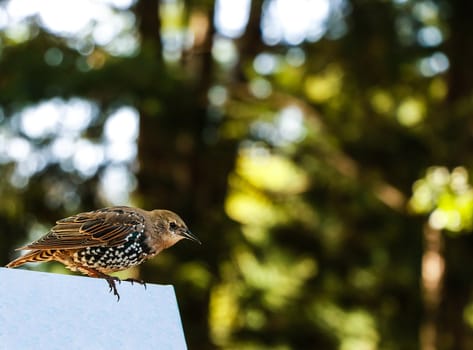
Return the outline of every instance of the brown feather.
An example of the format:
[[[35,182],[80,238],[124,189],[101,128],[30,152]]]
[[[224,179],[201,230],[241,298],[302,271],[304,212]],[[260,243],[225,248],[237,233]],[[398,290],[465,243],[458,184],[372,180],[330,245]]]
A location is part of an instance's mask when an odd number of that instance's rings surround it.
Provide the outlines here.
[[[128,212],[124,213],[120,209],[116,210],[101,210],[83,213],[57,221],[56,224],[47,234],[36,241],[17,249],[17,250],[72,249],[88,247],[101,246],[111,247],[123,244],[130,233],[142,229],[144,224],[144,220],[143,216],[135,212]]]
[[[19,266],[29,262],[34,262],[47,261],[51,260],[54,255],[57,252],[54,250],[35,250],[33,251],[28,253],[12,261],[8,264],[7,263],[6,267],[11,268]]]

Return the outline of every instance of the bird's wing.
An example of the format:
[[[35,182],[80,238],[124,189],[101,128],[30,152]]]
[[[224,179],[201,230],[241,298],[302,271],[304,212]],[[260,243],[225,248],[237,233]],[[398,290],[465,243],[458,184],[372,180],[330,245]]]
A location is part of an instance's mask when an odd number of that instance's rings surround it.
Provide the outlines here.
[[[57,221],[56,224],[47,234],[36,241],[18,249],[18,250],[51,249],[69,249],[98,246],[117,246],[126,242],[127,238],[130,234],[144,232],[144,220],[143,216],[135,211],[120,207],[114,208],[107,208],[90,212],[82,213]]]

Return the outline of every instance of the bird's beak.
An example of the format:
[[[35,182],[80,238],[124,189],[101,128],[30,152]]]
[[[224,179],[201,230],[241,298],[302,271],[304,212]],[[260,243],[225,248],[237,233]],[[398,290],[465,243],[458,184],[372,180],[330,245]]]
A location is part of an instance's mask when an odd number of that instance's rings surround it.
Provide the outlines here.
[[[193,234],[192,234],[190,230],[187,229],[179,231],[179,235],[183,236],[185,238],[195,242],[199,244],[202,244],[200,240]]]

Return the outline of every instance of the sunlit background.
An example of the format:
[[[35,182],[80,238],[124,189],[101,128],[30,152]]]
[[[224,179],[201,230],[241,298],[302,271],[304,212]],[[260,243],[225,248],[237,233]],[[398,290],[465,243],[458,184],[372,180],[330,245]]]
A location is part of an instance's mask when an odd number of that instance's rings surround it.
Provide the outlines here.
[[[0,223],[3,227],[2,260],[12,258],[12,248],[44,234],[53,219],[106,205],[162,206],[185,213],[205,243],[201,251],[183,247],[130,274],[151,277],[151,282],[175,284],[190,349],[242,349],[341,349],[346,350],[467,348],[473,341],[473,310],[471,268],[469,232],[473,224],[473,190],[471,186],[471,83],[465,70],[473,57],[467,33],[469,18],[462,23],[463,5],[434,0],[351,1],[347,0],[235,0],[198,1],[168,0],[11,0],[0,2]],[[30,267],[65,273],[61,267]],[[461,299],[461,304],[449,304],[448,299]]]

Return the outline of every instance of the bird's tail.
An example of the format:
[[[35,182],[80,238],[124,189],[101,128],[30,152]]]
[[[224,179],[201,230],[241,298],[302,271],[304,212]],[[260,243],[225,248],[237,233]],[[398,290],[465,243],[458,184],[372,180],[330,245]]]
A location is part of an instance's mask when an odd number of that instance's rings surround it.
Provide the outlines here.
[[[52,260],[51,259],[55,251],[53,250],[34,250],[12,261],[5,266],[8,268],[12,268],[23,265],[24,264],[28,262],[36,262]]]

